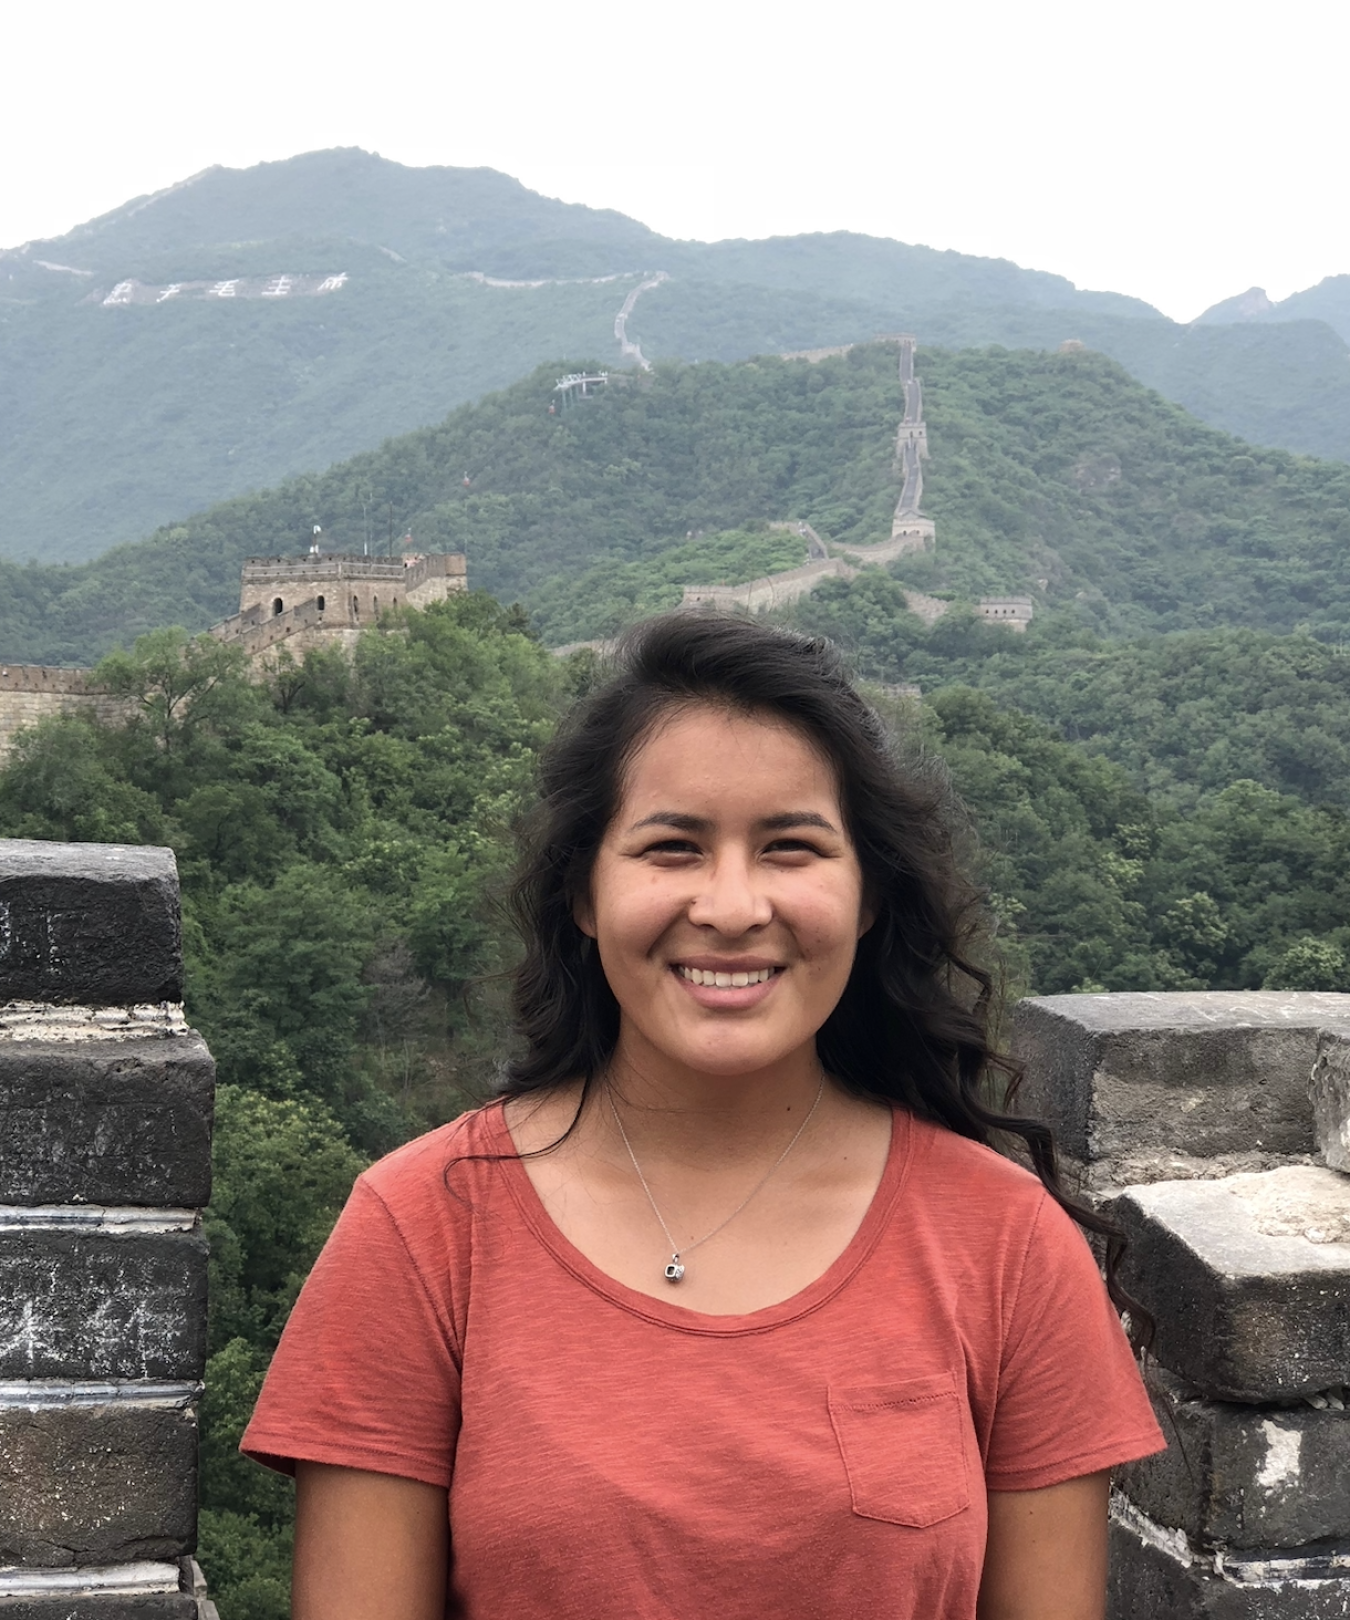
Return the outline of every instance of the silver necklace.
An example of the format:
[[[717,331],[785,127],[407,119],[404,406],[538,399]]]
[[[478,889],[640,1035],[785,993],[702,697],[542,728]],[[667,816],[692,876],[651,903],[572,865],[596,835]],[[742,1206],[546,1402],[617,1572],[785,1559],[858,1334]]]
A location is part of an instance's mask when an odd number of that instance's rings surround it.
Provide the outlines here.
[[[682,1281],[686,1269],[682,1258],[717,1235],[738,1215],[744,1210],[787,1158],[805,1131],[817,1109],[825,1088],[825,1075],[822,1069],[819,1086],[812,1106],[787,1145],[765,1174],[744,1198],[718,1226],[694,1242],[679,1248],[656,1202],[631,1145],[611,1092],[607,1094],[612,1114],[639,1181],[671,1249],[671,1257],[662,1270],[665,1280],[673,1285]]]

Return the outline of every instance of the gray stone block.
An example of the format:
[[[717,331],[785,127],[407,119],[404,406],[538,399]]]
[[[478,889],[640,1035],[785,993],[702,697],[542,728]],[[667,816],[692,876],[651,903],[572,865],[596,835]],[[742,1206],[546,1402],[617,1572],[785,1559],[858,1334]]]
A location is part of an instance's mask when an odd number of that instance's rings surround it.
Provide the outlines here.
[[[1011,1051],[1026,1069],[1018,1107],[1051,1123],[1064,1154],[1084,1169],[1089,1187],[1098,1188],[1262,1168],[1315,1152],[1308,1082],[1321,1029],[1342,1028],[1350,1035],[1350,995],[1282,992],[1063,995],[1022,1001],[1015,1010]]]
[[[102,1594],[71,1598],[60,1597],[44,1598],[36,1597],[0,1598],[0,1620],[201,1620],[198,1602],[185,1593],[132,1595]]]
[[[1156,1317],[1156,1359],[1210,1397],[1256,1403],[1312,1393],[1345,1383],[1350,1372],[1350,1179],[1322,1167],[1291,1166],[1258,1174],[1238,1174],[1216,1181],[1163,1182],[1129,1189],[1108,1206],[1130,1239],[1121,1280]]]
[[[1314,1410],[1302,1404],[1281,1409],[1211,1401],[1158,1367],[1149,1372],[1150,1393],[1169,1446],[1166,1452],[1116,1469],[1115,1483],[1155,1524],[1182,1531],[1197,1545],[1285,1549],[1344,1536],[1350,1531],[1350,1411]]]
[[[0,1564],[39,1567],[175,1559],[194,1546],[196,1514],[197,1423],[191,1407],[118,1401],[107,1404],[0,1405]]]
[[[0,1211],[0,1378],[115,1378],[200,1379],[205,1363],[207,1246],[195,1230],[114,1229],[121,1212],[109,1212],[113,1223],[94,1224],[99,1211],[89,1211],[90,1226],[84,1229],[11,1224],[16,1211]]]
[[[1345,1620],[1350,1611],[1350,1559],[1331,1554],[1245,1559],[1203,1557],[1193,1552],[1180,1535],[1163,1531],[1120,1502],[1113,1502],[1108,1573],[1107,1620]]]
[[[136,1560],[116,1564],[50,1569],[0,1568],[0,1620],[199,1620],[197,1604],[183,1575],[184,1562]]]
[[[0,840],[0,999],[99,1006],[181,1001],[183,984],[178,880],[173,851],[163,848]]]
[[[1317,1144],[1326,1164],[1338,1170],[1350,1173],[1350,1032],[1324,1031],[1319,1040],[1316,1059],[1311,1076],[1311,1095]]]
[[[204,1206],[210,1197],[210,1149],[214,1064],[200,1036],[188,1034],[116,1040],[0,1040],[0,1204],[109,1203]]]

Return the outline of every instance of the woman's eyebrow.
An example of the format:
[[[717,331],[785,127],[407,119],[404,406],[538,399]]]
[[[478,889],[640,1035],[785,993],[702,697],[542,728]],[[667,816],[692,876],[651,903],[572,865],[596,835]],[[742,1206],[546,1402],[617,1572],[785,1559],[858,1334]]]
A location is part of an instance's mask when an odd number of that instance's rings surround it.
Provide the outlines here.
[[[826,818],[818,813],[809,811],[790,811],[762,819],[757,825],[767,831],[781,831],[800,826],[813,827],[833,833],[837,833],[839,829]]]
[[[824,816],[812,811],[787,811],[763,818],[756,823],[757,828],[766,831],[782,831],[804,826],[813,827],[836,834],[839,829]],[[706,832],[713,826],[712,822],[706,818],[673,811],[657,811],[633,824],[627,831],[633,832],[652,826],[661,826],[687,832]]]
[[[708,819],[672,811],[658,811],[632,824],[627,831],[633,832],[652,826],[662,826],[688,832],[704,832],[710,829],[712,824]]]

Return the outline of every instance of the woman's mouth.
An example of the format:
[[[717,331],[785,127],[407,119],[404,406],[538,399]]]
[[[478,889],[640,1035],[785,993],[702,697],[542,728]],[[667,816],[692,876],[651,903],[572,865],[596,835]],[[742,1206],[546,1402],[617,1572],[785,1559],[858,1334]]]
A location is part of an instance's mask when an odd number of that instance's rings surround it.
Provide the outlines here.
[[[767,967],[738,971],[708,970],[677,964],[677,972],[690,983],[700,986],[722,988],[742,988],[767,982],[780,970],[773,967]]]

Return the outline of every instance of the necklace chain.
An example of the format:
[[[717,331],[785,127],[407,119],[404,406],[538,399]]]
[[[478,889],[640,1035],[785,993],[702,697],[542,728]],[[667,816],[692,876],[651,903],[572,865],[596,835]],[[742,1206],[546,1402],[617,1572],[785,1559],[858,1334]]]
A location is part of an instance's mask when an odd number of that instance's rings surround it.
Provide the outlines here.
[[[818,1090],[811,1107],[787,1145],[767,1171],[746,1196],[716,1227],[692,1243],[679,1247],[656,1201],[630,1142],[611,1092],[607,1091],[611,1112],[638,1179],[671,1249],[671,1257],[663,1272],[665,1279],[673,1284],[682,1280],[686,1270],[681,1258],[715,1237],[741,1213],[763,1188],[790,1154],[805,1131],[816,1111],[823,1095],[826,1077],[822,1069]]]

